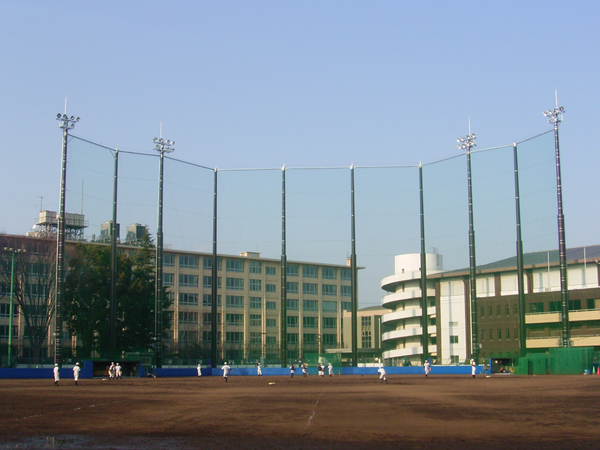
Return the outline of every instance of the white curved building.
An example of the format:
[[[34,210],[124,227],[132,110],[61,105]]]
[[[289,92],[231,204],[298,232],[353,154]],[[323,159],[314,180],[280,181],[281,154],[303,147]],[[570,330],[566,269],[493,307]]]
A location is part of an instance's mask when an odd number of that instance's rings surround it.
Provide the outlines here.
[[[395,274],[381,280],[381,288],[389,293],[382,298],[382,306],[391,311],[382,316],[382,334],[383,358],[393,364],[405,359],[410,361],[414,365],[419,365],[423,363],[423,350],[422,339],[423,331],[421,323],[422,313],[421,303],[422,297],[420,285],[421,281],[421,257],[420,253],[395,255]],[[437,315],[435,285],[435,281],[428,279],[427,284],[428,353],[435,360],[437,356]],[[438,254],[426,254],[426,266],[428,276],[443,271],[443,257]]]

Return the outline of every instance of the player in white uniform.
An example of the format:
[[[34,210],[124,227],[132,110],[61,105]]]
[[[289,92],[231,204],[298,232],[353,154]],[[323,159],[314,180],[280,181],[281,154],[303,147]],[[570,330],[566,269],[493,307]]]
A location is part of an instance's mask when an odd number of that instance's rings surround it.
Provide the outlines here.
[[[471,359],[470,363],[471,367],[471,369],[472,377],[475,378],[476,372],[476,363],[474,359]]]
[[[73,367],[73,373],[75,384],[78,385],[78,381],[80,372],[80,368],[79,363],[75,363],[77,364]]]
[[[223,372],[223,376],[226,382],[228,381],[228,377],[230,370],[231,372],[231,367],[225,362],[222,368]]]
[[[200,377],[202,376],[201,367],[202,369],[201,364],[198,364],[197,367],[197,376]]]
[[[260,362],[257,362],[257,374],[258,376],[262,376],[262,371]]]
[[[428,360],[426,362],[425,360],[424,369],[426,378],[431,371],[431,365]]]
[[[328,371],[329,377],[332,377],[333,373],[333,367],[331,363],[329,363],[328,366]]]
[[[110,365],[108,370],[109,380],[111,380],[114,378],[115,374],[115,367],[114,362],[111,362],[111,365]]]
[[[58,364],[55,364],[53,371],[54,379],[54,383],[57,387],[60,379],[59,370]]]
[[[388,383],[387,380],[386,372],[383,366],[381,365],[378,370],[378,372],[380,375],[380,381],[381,383],[385,381],[386,385]]]
[[[117,379],[121,379],[122,377],[122,365],[121,367],[119,363],[116,363],[115,370],[115,378]]]

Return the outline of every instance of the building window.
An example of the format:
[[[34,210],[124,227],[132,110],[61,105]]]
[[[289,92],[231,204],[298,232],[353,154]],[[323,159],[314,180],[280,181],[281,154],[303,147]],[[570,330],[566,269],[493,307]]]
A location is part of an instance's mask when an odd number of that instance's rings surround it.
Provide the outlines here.
[[[483,307],[481,307],[480,318],[483,318],[485,314],[485,307],[481,306]]]
[[[340,279],[346,281],[350,281],[351,279],[351,271],[352,270],[348,269],[343,268],[345,269],[340,269]]]
[[[324,279],[328,279],[333,280],[337,279],[337,269],[328,267],[324,267],[320,270],[322,271],[322,278]]]
[[[7,304],[0,304],[0,317],[4,317],[8,318],[10,315],[10,304],[6,303]],[[19,309],[17,304],[13,304],[13,317],[18,317],[19,313]]]
[[[519,305],[515,304],[513,306],[513,313],[515,316],[518,315],[518,306]]]
[[[265,305],[267,310],[275,310],[277,309],[276,304],[276,302],[272,301],[266,301]]]
[[[340,295],[343,297],[351,297],[352,295],[352,287],[348,285],[341,285],[340,288]]]
[[[236,326],[243,326],[244,324],[244,315],[242,314],[226,314],[226,323],[227,325]]]
[[[212,276],[203,276],[203,288],[212,288]],[[222,284],[222,279],[221,277],[217,277],[217,288],[221,290]]]
[[[187,255],[179,255],[179,266],[180,268],[184,268],[197,269],[199,266],[199,259],[197,256]]]
[[[335,285],[323,284],[322,287],[322,294],[325,296],[336,296],[337,294],[337,286]]]
[[[179,286],[182,287],[198,287],[198,275],[184,274],[179,274]]]
[[[262,280],[258,279],[250,279],[250,291],[261,291],[262,289]]]
[[[272,318],[270,319],[266,319],[266,327],[275,327],[277,326],[276,321],[277,320]]]
[[[265,269],[265,274],[268,275],[276,275],[276,267],[268,266]]]
[[[490,329],[489,332],[489,340],[493,340],[493,329]]]
[[[242,296],[237,296],[227,295],[226,298],[226,305],[227,307],[236,308],[243,308],[244,306],[244,297]]]
[[[179,296],[179,305],[196,306],[198,305],[198,294],[196,293],[180,293]]]
[[[250,265],[249,270],[251,274],[261,274],[262,272],[262,264],[259,262],[254,261],[250,261]]]
[[[261,326],[262,319],[262,315],[258,314],[250,314],[249,317],[250,322],[250,326],[254,326],[256,327]]]
[[[303,283],[303,294],[308,295],[318,295],[318,284],[316,283]]]
[[[267,336],[266,339],[266,344],[269,346],[273,346],[277,345],[277,343],[276,336]]]
[[[197,324],[198,322],[198,312],[194,312],[180,311],[178,315],[178,320],[179,324]]]
[[[179,333],[179,341],[182,342],[188,342],[197,343],[198,341],[198,331],[186,330],[180,330]]]
[[[497,331],[497,339],[500,340],[502,339],[502,331],[503,330],[499,329]]]
[[[262,307],[262,298],[260,297],[250,297],[250,306],[249,304],[250,309],[261,309]]]
[[[204,257],[203,260],[203,269],[206,270],[212,270],[212,257]],[[217,261],[217,270],[221,272],[222,266],[222,258],[218,258]]]
[[[510,339],[510,330],[508,327],[506,330],[506,335],[505,339],[508,340]]]
[[[581,310],[581,300],[569,300],[569,310],[572,311]]]
[[[352,310],[352,303],[350,302],[341,302],[341,307],[342,311],[351,312]]]
[[[287,342],[288,344],[297,345],[299,342],[299,337],[298,333],[288,333],[287,336]]]
[[[316,300],[303,300],[303,310],[306,311],[318,311],[318,301]]]
[[[288,329],[289,328],[297,328],[299,325],[299,317],[297,316],[287,316],[287,321],[286,321]]]
[[[459,340],[457,335],[451,335],[450,338],[450,343],[453,344],[458,344]]]
[[[326,300],[322,301],[322,311],[325,312],[337,312],[337,307],[338,303],[334,301],[324,301]]]
[[[506,305],[505,308],[505,314],[506,316],[510,316],[510,305]]]
[[[529,312],[532,313],[540,313],[544,312],[544,303],[542,302],[538,302],[536,303],[530,303],[529,306]]]
[[[484,329],[482,329],[481,332],[481,339],[483,342],[486,338],[486,334]]]
[[[166,286],[174,286],[174,274],[172,273],[163,273],[163,285]]]
[[[494,307],[490,306],[488,308],[488,317],[492,317],[493,315],[493,308]]]
[[[174,254],[168,253],[163,255],[163,265],[166,267],[174,267]]]
[[[287,310],[292,310],[297,311],[299,308],[299,300],[297,299],[292,299],[288,298],[287,300],[286,298],[286,304]]]
[[[336,346],[337,344],[337,335],[335,334],[323,334],[322,337],[322,342],[324,346],[329,347]]]
[[[317,334],[305,333],[303,335],[303,344],[306,345],[317,345]]]
[[[206,325],[210,325],[212,322],[212,314],[210,313],[203,313],[203,324]],[[220,324],[221,324],[221,320],[222,318],[221,313],[218,313],[217,316],[217,323]]]
[[[318,328],[318,318],[316,317],[308,317],[304,316],[303,319],[303,327],[306,328]]]
[[[244,279],[242,278],[235,278],[227,277],[226,280],[226,289],[233,290],[243,290],[244,288]]]
[[[9,325],[0,325],[0,338],[8,338],[9,329]],[[18,336],[18,326],[13,326],[12,332],[12,336],[14,337]]]
[[[318,278],[318,267],[314,266],[303,266],[302,271],[303,277],[306,278]]]
[[[372,337],[371,332],[370,330],[366,330],[361,332],[362,349],[363,348],[371,348],[372,346]]]
[[[361,317],[361,327],[364,328],[370,328],[372,324],[372,320],[371,316],[363,316],[365,317]]]
[[[203,306],[212,306],[212,294],[203,294]],[[217,295],[217,306],[220,307],[221,307],[221,295]]]
[[[298,277],[299,273],[299,269],[298,265],[292,264],[288,264],[286,270],[286,272],[287,276]]]
[[[244,341],[244,333],[242,332],[226,332],[226,342],[229,343],[243,343]]]
[[[333,317],[323,317],[323,328],[332,329],[338,328],[337,327],[337,318]]]
[[[276,285],[274,284],[266,284],[266,292],[273,293],[277,292],[276,291]]]
[[[514,328],[514,339],[518,339],[518,328]]]
[[[451,364],[459,364],[459,356],[457,355],[452,355],[450,356]]]
[[[501,306],[499,305],[497,305],[497,317],[500,317],[501,315]]]
[[[242,260],[228,259],[226,261],[226,271],[229,272],[244,272],[244,261]]]
[[[286,287],[287,293],[298,294],[299,290],[298,289],[299,283],[297,282],[286,282]]]

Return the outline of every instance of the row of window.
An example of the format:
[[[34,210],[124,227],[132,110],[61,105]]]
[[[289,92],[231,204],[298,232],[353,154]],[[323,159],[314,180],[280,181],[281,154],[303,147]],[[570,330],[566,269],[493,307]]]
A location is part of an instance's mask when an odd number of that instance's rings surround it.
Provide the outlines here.
[[[321,278],[336,280],[338,277],[338,271],[341,280],[351,280],[351,270],[349,269],[330,267],[321,267]],[[198,269],[200,257],[192,255],[179,255],[179,268]],[[226,259],[225,268],[227,272],[231,272],[244,273],[246,261],[237,259]],[[304,278],[319,278],[319,266],[303,265],[301,273]],[[254,274],[262,274],[263,263],[258,261],[249,261],[249,273]],[[296,264],[288,264],[286,270],[286,276],[297,277],[300,275],[300,266]],[[167,267],[175,267],[175,254],[167,253],[163,257],[163,265]],[[212,270],[212,257],[203,257],[203,270]],[[277,275],[277,269],[275,266],[265,265],[265,275]],[[222,271],[222,258],[217,258],[217,270]]]
[[[197,312],[180,311],[178,315],[178,321],[180,325],[189,324],[198,325],[199,313]],[[244,326],[244,314],[226,313],[225,316],[226,324],[233,326]],[[322,317],[322,327],[325,329],[337,329],[337,318],[333,317]],[[318,328],[318,317],[302,317],[303,328]],[[249,326],[259,327],[262,326],[262,314],[249,314]],[[299,316],[287,316],[287,327],[294,328],[299,327]],[[277,327],[277,318],[265,318],[265,324],[267,328],[272,328]],[[212,322],[212,313],[202,313],[202,320],[204,325],[210,325]],[[217,312],[217,323],[222,324],[222,314]]]
[[[197,306],[199,303],[199,293],[180,293],[178,301],[180,306]],[[232,308],[244,308],[244,296],[226,295],[226,306]],[[338,312],[338,302],[321,300],[321,312]],[[319,300],[305,300],[302,301],[303,311],[319,311]],[[249,309],[262,309],[263,301],[263,297],[249,297]],[[299,310],[299,299],[291,299],[286,299],[287,311],[295,311]],[[202,294],[202,303],[204,307],[212,307],[212,294]],[[270,310],[277,310],[277,303],[274,301],[265,301],[265,309]],[[340,302],[341,310],[351,311],[351,302]],[[221,295],[217,295],[217,306],[222,307]],[[370,327],[370,317],[362,317],[364,326],[366,318]],[[2,309],[0,309],[0,317],[2,317]]]
[[[504,334],[502,329],[497,329],[494,334],[494,329],[489,329],[487,333],[485,329],[481,329],[481,341],[490,340],[488,341],[497,340],[503,340],[501,339],[510,340],[511,338],[511,329],[506,327]],[[512,335],[514,339],[518,339],[518,328],[514,328],[514,332]]]
[[[324,334],[320,335],[312,333],[303,333],[302,338],[303,345],[318,345],[320,336],[321,341],[324,346],[333,346],[337,345],[337,334]],[[244,344],[244,332],[228,331],[225,334],[226,343],[235,344]],[[181,343],[186,341],[198,343],[198,331],[191,330],[183,330],[179,332],[179,339]],[[263,333],[255,332],[250,332],[249,337],[249,344],[257,346],[262,345]],[[299,333],[287,333],[287,345],[299,345]],[[277,336],[265,336],[266,340],[265,344],[269,347],[273,347],[277,346]],[[205,342],[212,342],[212,333],[209,331],[202,331],[202,340]],[[222,331],[217,332],[217,341],[219,344],[222,340]],[[173,340],[173,334],[167,334],[167,340]]]
[[[545,312],[546,302],[531,302],[528,306],[528,313],[540,313]],[[503,312],[505,316],[511,316],[511,305],[506,304],[503,308],[501,305],[496,305],[495,312],[495,317],[501,317]],[[548,311],[546,312],[562,312],[562,301],[558,300],[559,301],[552,301],[547,303]],[[481,306],[480,311],[481,315],[480,318],[489,317],[489,318],[494,317],[494,306],[487,306],[487,317],[485,314],[486,312],[486,306]],[[582,310],[582,300],[569,300],[569,311]],[[587,309],[595,309],[596,299],[586,299],[586,305]],[[518,313],[518,304],[512,304],[512,314],[516,316]]]

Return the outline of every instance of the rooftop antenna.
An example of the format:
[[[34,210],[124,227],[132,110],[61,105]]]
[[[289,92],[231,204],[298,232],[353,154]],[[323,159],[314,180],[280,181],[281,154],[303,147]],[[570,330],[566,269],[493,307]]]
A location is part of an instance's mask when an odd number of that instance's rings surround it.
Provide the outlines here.
[[[43,198],[45,197],[41,196],[37,196],[40,198],[40,212],[44,211],[43,210]]]
[[[556,109],[558,109],[557,91],[555,88],[555,101]]]
[[[65,97],[65,104],[64,113],[66,116],[67,112],[67,97]]]

